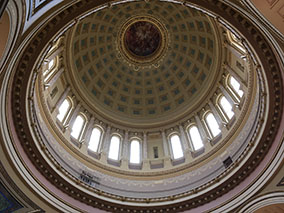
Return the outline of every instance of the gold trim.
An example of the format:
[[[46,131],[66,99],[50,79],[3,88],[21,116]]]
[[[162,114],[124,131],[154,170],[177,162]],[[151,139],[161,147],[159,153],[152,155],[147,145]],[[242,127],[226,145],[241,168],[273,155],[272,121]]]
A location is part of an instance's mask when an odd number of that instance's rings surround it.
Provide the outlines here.
[[[169,34],[165,26],[155,17],[147,15],[139,15],[130,18],[121,26],[117,37],[116,44],[117,56],[119,59],[123,59],[126,64],[127,64],[136,71],[146,68],[150,68],[154,67],[155,68],[159,67],[167,52],[169,48],[170,43]],[[138,56],[132,53],[128,49],[125,44],[125,35],[130,26],[138,22],[148,22],[154,25],[158,30],[160,34],[161,38],[158,48],[153,53],[148,56]]]

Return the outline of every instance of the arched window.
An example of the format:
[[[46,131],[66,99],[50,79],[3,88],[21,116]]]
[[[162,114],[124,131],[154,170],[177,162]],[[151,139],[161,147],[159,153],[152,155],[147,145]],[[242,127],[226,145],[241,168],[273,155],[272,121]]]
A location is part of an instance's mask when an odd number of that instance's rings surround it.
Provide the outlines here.
[[[48,63],[47,66],[48,67],[44,70],[43,74],[44,78],[44,82],[47,82],[53,74],[55,70],[56,60],[56,58],[51,59]]]
[[[94,128],[93,128],[90,138],[88,145],[88,149],[89,149],[94,152],[98,152],[99,144],[101,140],[102,132],[102,130],[100,128],[96,127]]]
[[[242,97],[244,93],[240,88],[240,83],[232,76],[229,77],[229,82],[228,82],[230,87],[232,88],[233,92],[239,96],[240,98]]]
[[[195,125],[194,125],[189,128],[189,134],[193,147],[193,148],[195,151],[201,149],[203,147],[204,147],[201,137],[201,136],[198,129]]]
[[[221,108],[223,112],[228,118],[229,120],[234,116],[234,112],[232,110],[232,106],[227,99],[223,96],[219,99],[219,103]]]
[[[71,132],[71,136],[75,139],[79,139],[79,137],[81,134],[83,130],[84,124],[85,126],[86,121],[85,117],[81,115],[78,115],[75,120],[72,127]]]
[[[63,123],[64,120],[66,120],[66,118],[68,114],[68,113],[71,109],[71,100],[70,102],[69,98],[66,98],[62,103],[59,108],[59,112],[57,116],[57,119],[61,122]]]
[[[215,137],[221,133],[221,131],[215,117],[214,116],[211,112],[207,114],[205,118],[206,123],[213,137]]]
[[[171,148],[172,148],[173,159],[177,159],[182,157],[184,156],[181,143],[180,138],[177,134],[175,134],[171,136],[170,139]]]
[[[141,150],[140,143],[137,139],[133,139],[132,141],[131,139],[130,148],[130,163],[132,163],[139,164],[141,161]]]
[[[110,143],[109,149],[108,158],[115,160],[118,160],[119,158],[120,145],[121,141],[120,137],[116,135],[112,136]]]

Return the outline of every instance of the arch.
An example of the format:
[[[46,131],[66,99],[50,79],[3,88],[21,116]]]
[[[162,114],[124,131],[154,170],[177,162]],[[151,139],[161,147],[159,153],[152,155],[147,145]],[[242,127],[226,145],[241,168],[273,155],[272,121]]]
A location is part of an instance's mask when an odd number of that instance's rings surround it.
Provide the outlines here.
[[[108,158],[114,160],[119,160],[120,155],[119,157],[121,146],[121,138],[120,136],[115,134],[115,135],[112,136],[110,142],[108,154]]]
[[[92,130],[90,138],[88,142],[88,149],[94,152],[98,152],[100,143],[101,143],[102,137],[103,136],[103,132],[101,128],[97,126],[95,126]]]
[[[58,109],[59,112],[56,117],[63,125],[69,116],[71,111],[71,110],[73,106],[71,99],[68,96],[60,105]]]
[[[177,133],[173,133],[169,138],[172,155],[173,160],[174,159],[178,159],[184,157],[183,149],[182,146],[180,138],[178,134]]]
[[[215,117],[212,112],[209,112],[205,114],[204,118],[206,125],[207,129],[208,129],[210,134],[212,138],[214,138],[220,134],[221,132],[219,125]]]
[[[195,124],[191,125],[188,129],[188,133],[191,143],[193,150],[195,151],[199,150],[204,147],[204,146],[198,127]]]
[[[141,141],[139,139],[135,138],[130,140],[130,155],[129,162],[132,164],[137,164],[141,163]]]
[[[86,124],[87,118],[86,120],[85,114],[84,116],[81,112],[80,114],[78,114],[72,126],[71,131],[71,137],[77,140],[79,140],[81,135],[82,135],[84,128]]]

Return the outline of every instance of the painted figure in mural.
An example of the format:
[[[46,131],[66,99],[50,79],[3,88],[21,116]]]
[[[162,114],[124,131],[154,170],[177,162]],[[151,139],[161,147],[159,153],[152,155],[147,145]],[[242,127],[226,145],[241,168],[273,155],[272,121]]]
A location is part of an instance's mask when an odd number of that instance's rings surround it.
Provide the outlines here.
[[[159,47],[161,38],[160,33],[156,26],[149,22],[144,21],[140,21],[131,25],[127,30],[125,36],[125,42],[126,46],[130,52],[138,56],[148,56],[154,53],[157,49]]]

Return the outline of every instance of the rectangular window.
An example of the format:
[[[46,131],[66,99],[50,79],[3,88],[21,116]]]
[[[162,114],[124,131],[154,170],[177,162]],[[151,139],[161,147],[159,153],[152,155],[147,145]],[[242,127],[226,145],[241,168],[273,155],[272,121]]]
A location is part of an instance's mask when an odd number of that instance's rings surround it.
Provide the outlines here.
[[[159,158],[158,151],[158,147],[153,147],[154,157],[155,158]]]
[[[57,85],[51,92],[50,95],[51,99],[53,99],[57,93],[58,91]]]

